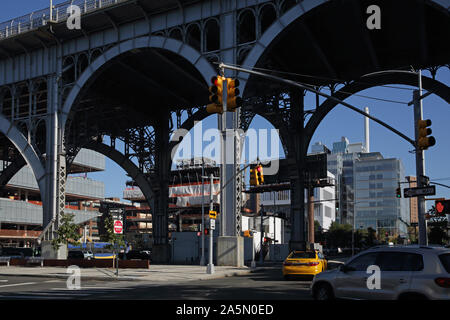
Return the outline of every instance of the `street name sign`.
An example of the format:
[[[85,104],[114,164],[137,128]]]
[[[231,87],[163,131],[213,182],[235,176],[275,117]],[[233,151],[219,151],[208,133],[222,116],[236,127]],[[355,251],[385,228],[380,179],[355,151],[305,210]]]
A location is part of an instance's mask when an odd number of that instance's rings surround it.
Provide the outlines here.
[[[414,188],[405,188],[404,191],[404,196],[405,198],[414,197],[431,195],[435,195],[436,194],[436,190],[434,185],[431,186]]]

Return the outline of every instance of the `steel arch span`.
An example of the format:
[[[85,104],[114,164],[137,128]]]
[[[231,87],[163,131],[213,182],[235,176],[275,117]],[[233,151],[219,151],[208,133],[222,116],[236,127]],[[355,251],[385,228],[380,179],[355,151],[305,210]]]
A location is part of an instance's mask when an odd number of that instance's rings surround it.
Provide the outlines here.
[[[126,41],[118,44],[105,52],[94,60],[81,75],[76,82],[64,102],[61,112],[61,126],[65,127],[67,121],[71,114],[74,105],[81,92],[86,89],[86,85],[96,74],[101,68],[114,58],[120,55],[133,50],[146,48],[153,49],[163,49],[176,54],[184,58],[194,66],[197,71],[201,74],[205,82],[205,86],[216,72],[206,58],[201,55],[198,51],[185,43],[177,40],[160,36],[151,36],[147,37],[142,37]]]
[[[92,150],[104,155],[119,165],[137,184],[146,198],[150,205],[151,200],[154,198],[154,193],[150,182],[143,174],[139,169],[129,158],[125,156],[114,148],[105,144],[105,143],[93,140],[82,147],[84,148]]]
[[[295,61],[302,66],[309,65],[318,68],[321,75],[333,79],[341,78],[349,81],[360,77],[371,72],[413,65],[418,68],[434,67],[438,64],[443,65],[450,63],[450,46],[443,44],[450,35],[448,28],[450,24],[450,6],[447,0],[420,0],[409,6],[406,0],[393,2],[384,0],[380,1],[382,13],[382,21],[386,21],[386,29],[392,27],[396,17],[402,18],[411,12],[402,13],[400,10],[402,5],[416,15],[423,11],[420,23],[415,23],[423,29],[414,30],[414,39],[421,47],[414,47],[414,51],[397,53],[396,60],[389,60],[392,53],[399,50],[392,50],[396,45],[395,41],[384,43],[365,29],[365,17],[360,14],[364,4],[372,4],[366,1],[351,0],[345,3],[334,0],[306,0],[300,1],[281,16],[256,40],[253,46],[243,61],[242,66],[248,69],[253,69],[257,67],[264,67],[264,59],[271,59],[269,65],[273,63],[283,67],[284,71],[292,72],[290,62]],[[355,39],[346,39],[346,45],[332,40],[333,35],[329,34],[327,39],[323,38],[325,34],[317,34],[320,29],[317,24],[311,22],[313,15],[317,20],[319,16],[332,17],[333,10],[344,8],[349,9],[348,18],[354,20],[352,26],[331,25],[339,20],[321,22],[320,26],[327,27],[325,32],[335,29],[342,33],[349,30],[353,30]],[[282,44],[285,52],[277,51],[277,56],[287,57],[291,48],[285,48],[286,44],[304,41],[302,51],[307,53],[300,57],[293,57],[289,62],[281,61],[280,57],[269,57],[272,51]],[[335,52],[343,51],[347,45],[353,44],[352,49],[358,49],[358,56],[357,61],[347,58],[346,64],[338,65],[338,60],[344,60],[345,56]],[[248,94],[248,88],[252,78],[249,74],[241,72],[236,76],[243,82],[244,94]],[[399,29],[395,37],[413,40],[407,37],[410,31],[405,27]],[[433,21],[422,21],[426,19],[432,20],[433,15],[439,16],[441,25],[432,25]],[[437,26],[447,26],[441,31],[442,39],[435,35]],[[426,27],[432,26],[434,31],[424,35]],[[349,73],[344,72],[345,68],[353,68],[353,64],[357,65],[353,71]],[[356,26],[363,30],[354,31],[352,28]],[[382,40],[390,40],[387,33]],[[299,63],[302,58],[307,58],[303,64]],[[408,17],[407,23],[412,23],[412,18]],[[292,49],[299,50],[299,46]],[[342,25],[348,22],[341,21]],[[439,47],[443,52],[438,52]],[[328,46],[324,43],[332,43]],[[360,67],[365,64],[365,68]]]

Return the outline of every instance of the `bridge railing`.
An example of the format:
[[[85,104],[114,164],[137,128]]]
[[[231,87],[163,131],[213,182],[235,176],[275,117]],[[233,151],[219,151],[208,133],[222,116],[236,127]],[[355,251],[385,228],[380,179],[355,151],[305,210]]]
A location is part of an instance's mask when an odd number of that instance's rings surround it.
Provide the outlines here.
[[[5,22],[0,23],[0,41],[38,28],[47,24],[50,20],[53,22],[59,23],[67,20],[70,15],[67,11],[67,8],[72,5],[78,6],[83,14],[89,13],[100,9],[131,0],[71,0],[60,4],[53,6],[52,15],[52,19],[50,19],[50,8],[46,8]]]

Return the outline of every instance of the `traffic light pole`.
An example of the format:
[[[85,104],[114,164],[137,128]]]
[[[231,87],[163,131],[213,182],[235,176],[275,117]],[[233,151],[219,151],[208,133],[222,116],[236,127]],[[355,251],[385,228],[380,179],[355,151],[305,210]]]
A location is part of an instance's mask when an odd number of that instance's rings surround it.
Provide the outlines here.
[[[265,206],[261,205],[260,214],[261,218],[260,227],[261,236],[260,234],[260,260],[261,266],[264,262],[263,246],[263,242],[264,230],[263,223],[264,207]]]
[[[209,245],[209,262],[207,266],[207,273],[209,274],[213,274],[215,270],[214,271],[213,256],[213,230],[211,230],[211,221],[212,219],[210,217],[209,222],[210,220]],[[213,211],[213,179],[214,177],[212,173],[210,175],[210,211]]]
[[[204,257],[205,249],[205,236],[204,232],[205,228],[204,207],[204,177],[203,179],[204,173],[204,159],[202,155],[202,178],[201,176],[202,182],[202,203],[201,207],[202,213],[201,235],[201,244],[202,242],[201,256],[200,265],[203,266],[205,265],[205,255]]]
[[[414,90],[413,95],[414,114],[415,130],[415,135],[416,141],[419,141],[419,125],[418,127],[419,120],[422,120],[423,116],[423,109],[421,96],[422,94],[422,86],[421,71],[419,71],[419,90]],[[419,245],[427,245],[427,235],[425,215],[426,208],[425,205],[425,200],[424,196],[417,196],[418,204],[418,216],[419,238]],[[418,188],[423,187],[422,179],[419,178],[425,175],[425,164],[424,151],[418,147],[416,149],[416,168],[417,184]]]

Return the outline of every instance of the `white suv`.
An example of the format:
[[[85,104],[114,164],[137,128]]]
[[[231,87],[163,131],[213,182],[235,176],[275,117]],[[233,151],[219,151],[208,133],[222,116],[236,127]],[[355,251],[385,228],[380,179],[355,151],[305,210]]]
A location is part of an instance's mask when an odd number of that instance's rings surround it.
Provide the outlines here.
[[[450,299],[450,249],[441,247],[419,246],[391,246],[387,247],[379,246],[360,253],[338,268],[320,273],[315,276],[311,285],[311,293],[316,300],[324,300],[336,298],[389,300],[398,299]],[[379,275],[378,285],[372,285],[378,282],[374,279]]]

